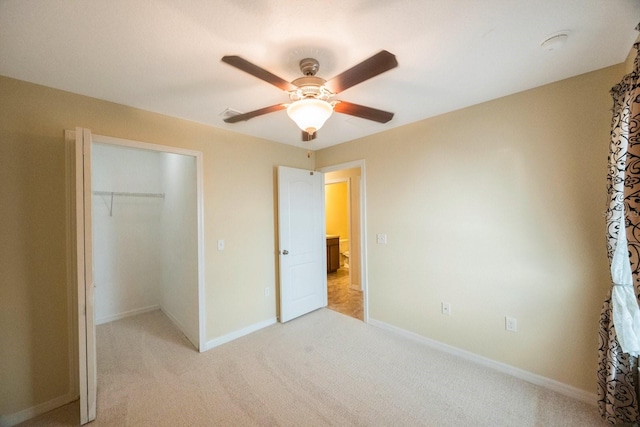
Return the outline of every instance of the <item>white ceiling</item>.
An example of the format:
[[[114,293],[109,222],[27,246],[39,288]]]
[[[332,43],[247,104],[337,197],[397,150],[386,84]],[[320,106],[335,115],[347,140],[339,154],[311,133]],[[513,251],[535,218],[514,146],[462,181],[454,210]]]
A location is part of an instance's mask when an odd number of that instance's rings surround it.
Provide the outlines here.
[[[329,79],[385,48],[396,55],[400,66],[340,93],[334,98],[394,112],[396,117],[386,125],[336,113],[327,122],[310,148],[319,149],[625,61],[638,34],[634,29],[640,20],[640,1],[636,0],[161,0],[0,0],[0,75],[6,76],[293,145],[309,147],[300,141],[300,132],[283,110],[235,124],[224,124],[222,113],[228,108],[244,112],[288,101],[287,95],[273,86],[219,61],[223,55],[238,55],[289,81],[301,76],[297,62],[306,56],[320,60],[319,76]],[[548,35],[568,29],[568,41],[560,50],[546,51],[539,46]]]

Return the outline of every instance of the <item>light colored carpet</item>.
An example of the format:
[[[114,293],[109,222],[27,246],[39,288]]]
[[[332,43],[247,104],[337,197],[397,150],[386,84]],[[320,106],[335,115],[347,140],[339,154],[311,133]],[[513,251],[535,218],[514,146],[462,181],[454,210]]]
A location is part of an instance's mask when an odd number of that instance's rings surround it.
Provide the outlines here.
[[[201,354],[196,352],[160,310],[98,326],[98,418],[91,426],[416,426],[581,426],[609,426],[599,419],[596,408],[517,379],[465,361],[327,309],[322,309],[285,324],[277,324]],[[23,424],[30,426],[68,426],[78,424],[78,407],[76,402]]]

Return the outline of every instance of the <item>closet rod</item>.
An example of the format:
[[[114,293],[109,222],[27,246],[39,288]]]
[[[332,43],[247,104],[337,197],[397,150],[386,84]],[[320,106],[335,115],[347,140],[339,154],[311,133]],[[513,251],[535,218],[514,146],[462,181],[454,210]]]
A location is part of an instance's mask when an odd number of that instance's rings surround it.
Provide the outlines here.
[[[120,192],[98,191],[94,191],[93,194],[95,195],[112,196],[135,197],[145,197],[164,198],[166,194],[162,193],[147,193],[125,192]]]
[[[93,191],[93,195],[110,196],[109,212],[109,216],[113,216],[113,200],[115,196],[132,197],[141,197],[160,198],[165,199],[165,193],[146,193],[124,192],[119,192],[97,191]]]

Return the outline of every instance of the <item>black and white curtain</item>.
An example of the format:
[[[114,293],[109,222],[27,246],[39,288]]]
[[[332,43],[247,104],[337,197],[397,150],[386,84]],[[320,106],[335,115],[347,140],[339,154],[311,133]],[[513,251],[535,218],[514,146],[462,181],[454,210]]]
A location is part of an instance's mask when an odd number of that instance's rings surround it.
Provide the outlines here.
[[[602,417],[612,424],[640,422],[640,413],[638,405],[638,357],[640,353],[640,131],[640,60],[638,56],[639,42],[633,46],[637,53],[633,71],[624,77],[622,81],[612,88],[613,113],[608,171],[608,208],[606,214],[607,238],[607,249],[611,271],[612,287],[610,295],[604,303],[601,315],[599,335],[598,404]],[[636,29],[640,31],[640,24]]]

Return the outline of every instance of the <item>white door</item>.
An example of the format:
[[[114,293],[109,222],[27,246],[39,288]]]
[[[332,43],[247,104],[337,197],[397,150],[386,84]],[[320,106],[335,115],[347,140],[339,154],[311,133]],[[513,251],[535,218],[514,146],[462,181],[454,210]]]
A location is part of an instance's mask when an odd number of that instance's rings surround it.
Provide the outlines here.
[[[85,424],[95,419],[96,413],[97,378],[96,365],[96,352],[94,307],[91,206],[91,133],[90,129],[76,128],[75,137],[75,207],[76,229],[76,258],[78,294],[79,371],[80,419],[81,424]]]
[[[324,180],[323,173],[279,166],[278,171],[279,256],[280,278],[280,321],[285,322],[327,305],[326,274],[326,243],[324,213]]]

